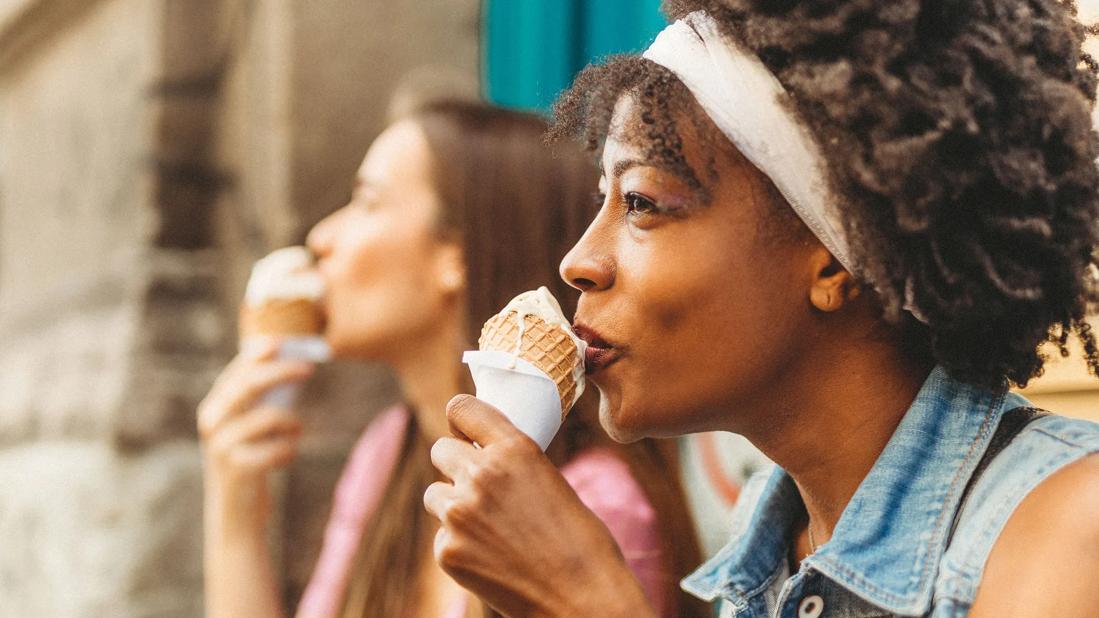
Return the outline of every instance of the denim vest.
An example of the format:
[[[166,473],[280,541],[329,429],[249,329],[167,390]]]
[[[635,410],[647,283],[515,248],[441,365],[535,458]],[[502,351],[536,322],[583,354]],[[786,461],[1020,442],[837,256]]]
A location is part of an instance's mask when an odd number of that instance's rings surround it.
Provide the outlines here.
[[[896,431],[843,512],[830,540],[805,559],[796,573],[788,573],[788,555],[793,536],[804,519],[804,506],[792,478],[777,466],[760,472],[745,486],[733,515],[733,541],[681,583],[684,590],[708,602],[720,601],[721,615],[742,618],[865,618],[897,615],[942,618],[966,615],[974,599],[990,550],[1016,507],[1041,482],[1066,465],[1099,450],[1099,424],[1056,416],[1041,417],[1028,425],[987,466],[962,502],[963,493],[1005,410],[1030,405],[1020,394],[981,390],[953,380],[938,367],[929,376]],[[956,513],[958,526],[951,535]]]

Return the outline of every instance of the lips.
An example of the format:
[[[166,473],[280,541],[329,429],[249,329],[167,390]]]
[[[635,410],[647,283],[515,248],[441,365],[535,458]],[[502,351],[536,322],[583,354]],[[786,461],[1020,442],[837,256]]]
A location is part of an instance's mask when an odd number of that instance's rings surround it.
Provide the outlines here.
[[[621,357],[622,350],[601,337],[594,329],[579,323],[573,326],[575,334],[588,344],[585,355],[585,369],[587,374],[591,375],[611,365]]]

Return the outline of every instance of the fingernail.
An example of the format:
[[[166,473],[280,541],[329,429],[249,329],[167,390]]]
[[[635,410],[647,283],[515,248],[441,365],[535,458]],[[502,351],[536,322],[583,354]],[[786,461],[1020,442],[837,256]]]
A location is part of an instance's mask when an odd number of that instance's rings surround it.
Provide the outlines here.
[[[473,397],[473,395],[467,394],[458,394],[451,398],[447,404],[445,409],[449,410],[461,404],[465,400]]]

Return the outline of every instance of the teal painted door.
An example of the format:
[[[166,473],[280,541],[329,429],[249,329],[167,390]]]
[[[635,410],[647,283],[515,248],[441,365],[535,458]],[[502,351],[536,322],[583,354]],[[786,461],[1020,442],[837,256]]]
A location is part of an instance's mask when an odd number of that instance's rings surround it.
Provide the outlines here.
[[[636,52],[645,48],[666,23],[659,9],[660,0],[484,0],[482,38],[483,86],[486,99],[501,105],[531,110],[547,111],[558,94],[570,84],[576,73],[589,63],[615,53]]]

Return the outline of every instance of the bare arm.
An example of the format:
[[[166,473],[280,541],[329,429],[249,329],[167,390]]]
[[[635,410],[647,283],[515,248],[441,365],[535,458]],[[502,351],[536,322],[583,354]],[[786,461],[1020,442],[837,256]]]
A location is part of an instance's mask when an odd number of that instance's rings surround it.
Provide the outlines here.
[[[435,558],[449,575],[494,608],[509,616],[629,616],[633,618],[656,616],[641,587],[628,568],[606,526],[584,504],[534,442],[518,431],[498,410],[470,396],[458,396],[448,406],[447,412],[453,433],[470,439],[441,438],[432,449],[432,462],[452,482],[438,482],[429,487],[424,499],[428,510],[442,523],[434,545]]]
[[[279,618],[285,615],[280,596],[280,590],[270,554],[263,534],[247,535],[228,533],[216,513],[205,517],[204,553],[205,615],[209,618],[231,618],[268,617]],[[208,496],[206,503],[211,505],[211,500]]]
[[[308,363],[272,360],[274,349],[270,347],[254,357],[239,356],[226,368],[198,409],[198,423],[203,449],[204,473],[204,570],[206,617],[211,618],[280,617],[284,615],[277,578],[266,543],[267,526],[271,509],[271,499],[268,485],[270,472],[289,463],[296,454],[301,428],[300,422],[291,411],[257,405],[263,393],[273,385],[305,379],[313,369]]]
[[[971,618],[1003,618],[1045,616],[1064,618],[1090,618],[1099,615],[1099,473],[1099,455],[1093,455],[1064,468],[1037,487],[1018,507],[993,548],[973,606],[969,614]]]

